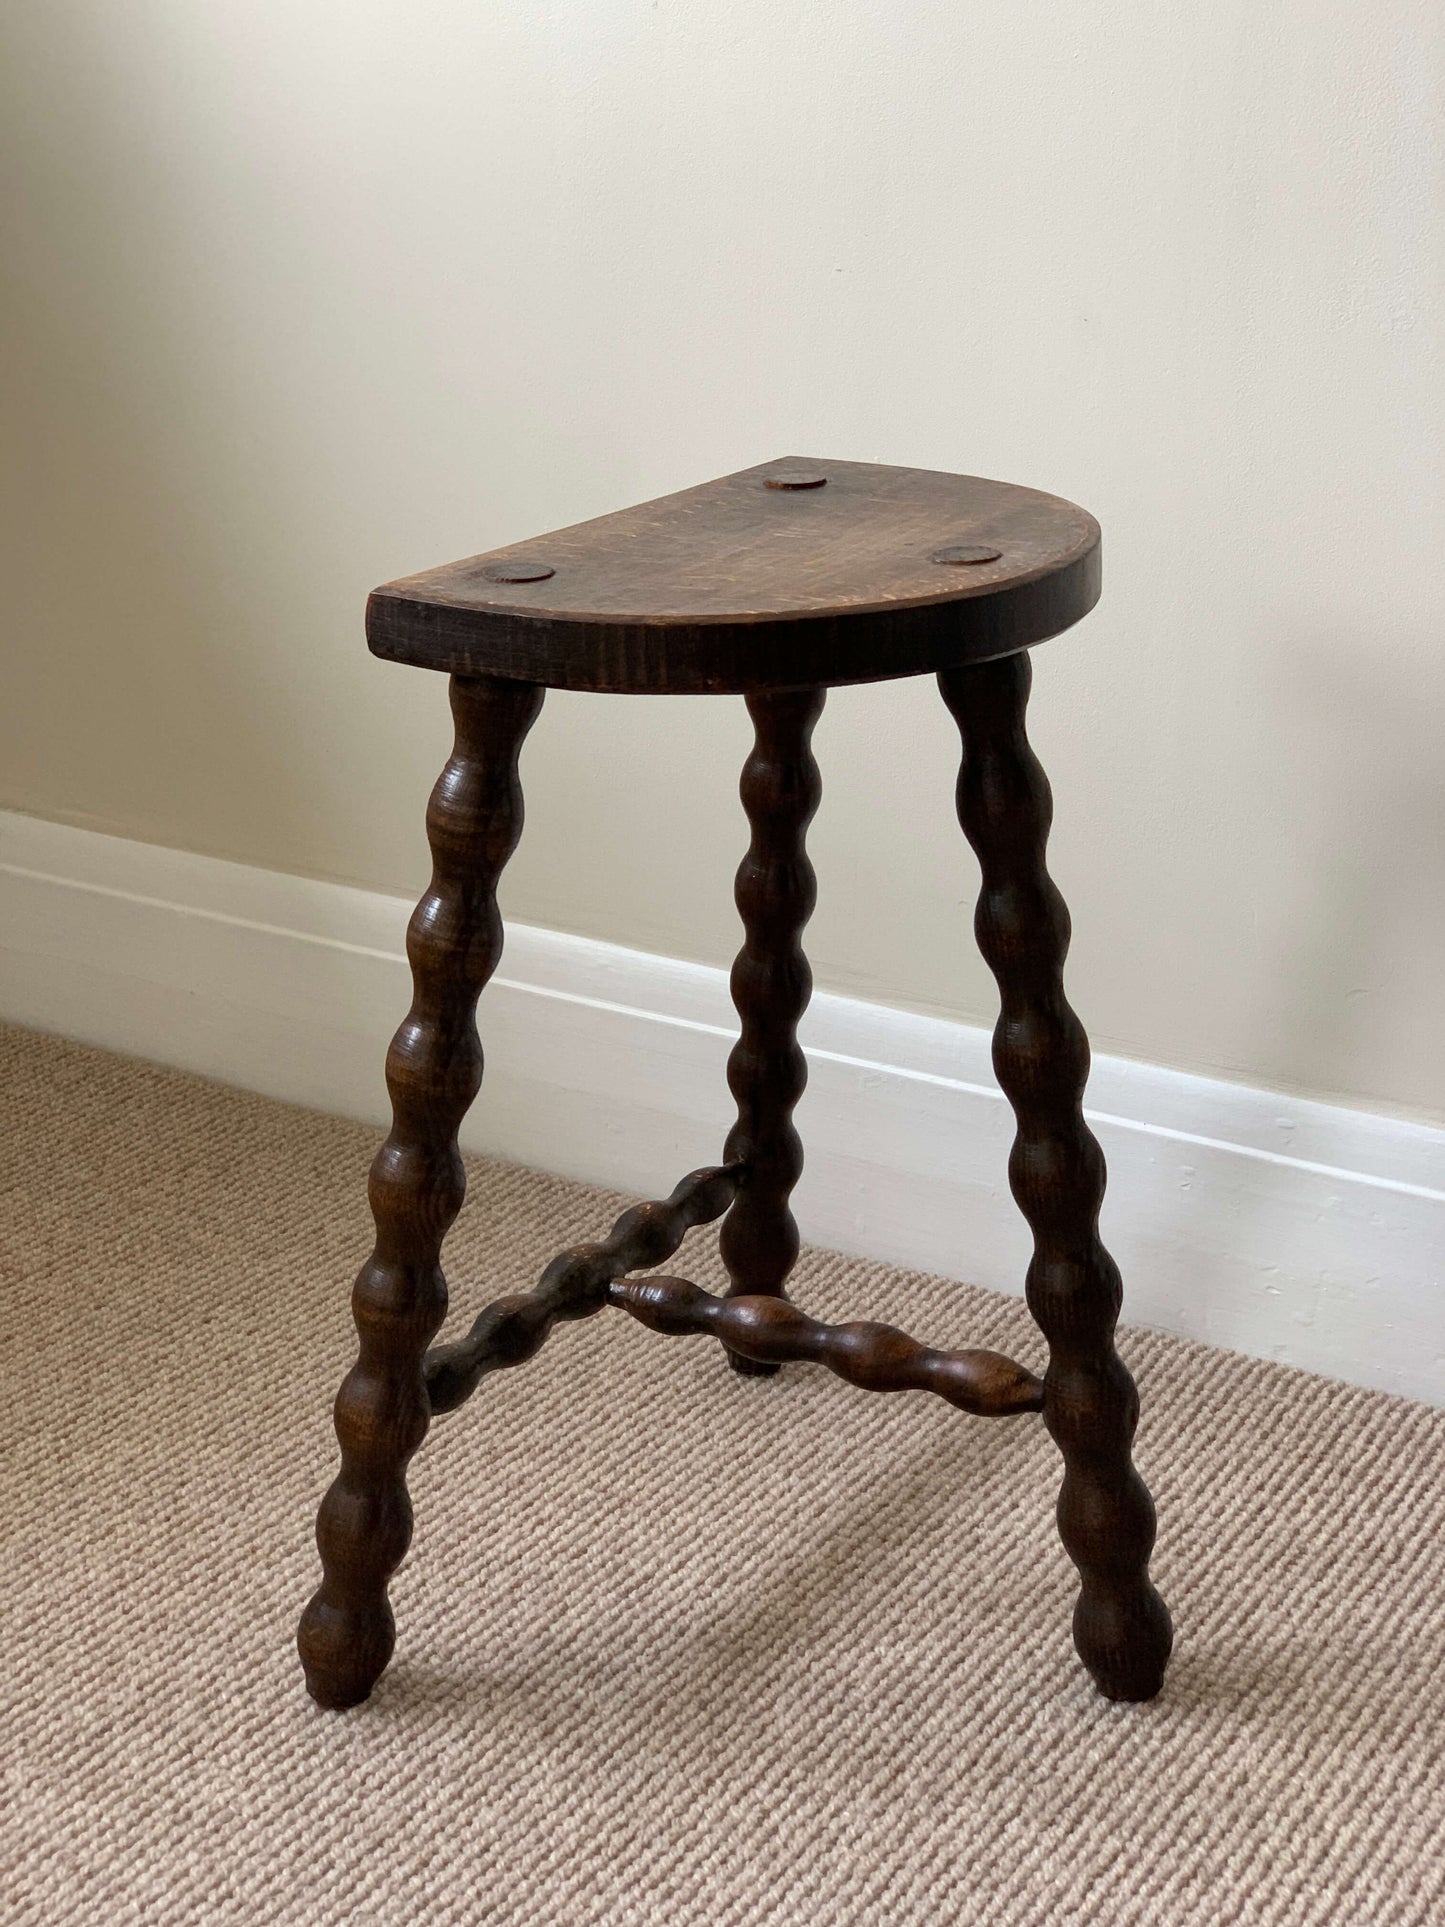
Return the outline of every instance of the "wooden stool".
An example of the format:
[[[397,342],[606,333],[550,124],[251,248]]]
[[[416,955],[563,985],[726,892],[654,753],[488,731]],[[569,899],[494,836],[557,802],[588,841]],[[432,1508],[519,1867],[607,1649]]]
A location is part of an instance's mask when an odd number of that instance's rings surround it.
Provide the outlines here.
[[[317,1532],[325,1576],[300,1621],[299,1645],[310,1694],[328,1708],[362,1702],[389,1661],[395,1637],[387,1587],[413,1532],[404,1472],[435,1414],[459,1407],[487,1372],[532,1358],[555,1324],[616,1306],[660,1333],[716,1335],[739,1373],[772,1374],[784,1360],[813,1360],[868,1390],[929,1389],[965,1411],[990,1417],[1039,1411],[1064,1460],[1058,1527],[1082,1582],[1073,1623],[1078,1653],[1106,1697],[1140,1701],[1158,1692],[1171,1645],[1170,1617],[1146,1574],[1155,1531],[1153,1502],[1130,1461],[1138,1394],[1112,1343],[1121,1301],[1120,1275],[1096,1234],[1106,1168],[1080,1108],[1090,1056],[1086,1037],[1062,990],[1069,915],[1044,866],[1051,791],[1024,733],[1031,646],[1074,624],[1099,597],[1099,528],[1086,512],[1053,496],[984,480],[920,470],[787,458],[525,543],[393,582],[370,597],[367,638],[376,655],[449,673],[457,742],[427,810],[434,876],[408,927],[415,999],[386,1060],[394,1123],[370,1173],[377,1242],[353,1289],[360,1350],[335,1403],[342,1468],[321,1504]],[[685,1176],[666,1200],[626,1211],[604,1240],[561,1253],[530,1291],[491,1304],[459,1343],[431,1346],[448,1306],[440,1249],[465,1195],[457,1131],[483,1075],[474,1010],[502,949],[495,885],[523,824],[517,756],[548,687],[613,692],[744,694],[757,734],[740,783],[752,837],[735,886],[746,937],[730,981],[742,1028],[727,1069],[738,1112],[719,1165]],[[936,1351],[885,1325],[821,1325],[787,1302],[783,1289],[800,1244],[788,1200],[803,1163],[791,1116],[807,1075],[796,1033],[812,984],[799,939],[816,897],[804,836],[821,791],[808,742],[828,686],[933,672],[963,739],[956,812],[983,871],[975,935],[1001,991],[993,1063],[1017,1121],[1009,1182],[1035,1238],[1026,1299],[1050,1349],[1044,1379],[995,1353]],[[688,1228],[718,1219],[730,1290],[720,1298],[676,1277],[633,1278],[674,1256]]]

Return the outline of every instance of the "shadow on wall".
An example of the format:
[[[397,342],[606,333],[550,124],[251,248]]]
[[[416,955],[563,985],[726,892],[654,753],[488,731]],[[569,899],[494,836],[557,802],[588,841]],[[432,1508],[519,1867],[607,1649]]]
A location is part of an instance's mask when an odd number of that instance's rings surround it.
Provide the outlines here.
[[[1426,1135],[1393,1120],[1266,1094],[1259,1108],[1224,1105],[1222,1125],[1191,1124],[1228,1141],[1159,1139],[1139,1164],[1140,1142],[1101,1130],[1118,1183],[1104,1205],[1105,1233],[1125,1269],[1125,1318],[1416,1398],[1439,1400],[1445,1335],[1439,1286],[1440,1171]],[[1261,979],[1269,991],[1268,1032],[1257,1034],[1251,1062],[1270,1065],[1272,1087],[1318,1088],[1322,1073],[1340,1090],[1358,1090],[1398,1109],[1402,1091],[1438,1118],[1442,1082],[1439,1017],[1430,1036],[1407,1030],[1400,1012],[1433,1008],[1427,985],[1406,975],[1436,970],[1445,947],[1445,807],[1432,709],[1419,680],[1397,672],[1410,650],[1365,652],[1357,630],[1322,637],[1317,630],[1279,651],[1281,691],[1272,711],[1295,719],[1291,741],[1279,743],[1279,811],[1295,861],[1285,905],[1274,904],[1279,954]],[[1287,785],[1296,766],[1308,780],[1304,812]],[[1259,837],[1278,843],[1281,823],[1268,817]],[[1190,1099],[1207,1120],[1211,1098]]]
[[[318,753],[314,726],[342,651],[355,664],[360,594],[296,451],[316,469],[337,451],[308,451],[296,425],[308,363],[336,317],[316,311],[298,264],[305,238],[274,194],[257,218],[223,128],[212,128],[198,167],[185,140],[205,103],[185,100],[163,61],[151,92],[138,83],[144,45],[122,54],[96,16],[21,7],[5,13],[0,86],[9,150],[3,270],[9,424],[6,439],[9,612],[17,638],[4,753],[7,804],[95,827],[255,860],[237,798],[251,799],[250,815],[316,825],[317,868],[325,868],[327,817],[343,819],[349,789],[365,777]],[[267,287],[240,312],[228,298],[240,250]]]
[[[1313,852],[1302,860],[1294,894],[1292,933],[1275,976],[1281,1030],[1260,1042],[1253,1061],[1275,1063],[1297,1087],[1351,1091],[1397,1106],[1406,1090],[1418,1109],[1438,1119],[1445,1093],[1445,1002],[1408,976],[1438,975],[1445,952],[1445,773],[1440,750],[1438,708],[1413,676],[1395,672],[1386,648],[1367,652],[1357,636],[1315,636],[1293,642],[1278,658],[1288,675],[1279,713],[1295,716],[1309,755],[1318,814]],[[1434,1035],[1402,1034],[1400,1013],[1422,1007],[1436,1011]],[[1418,644],[1401,658],[1426,663],[1430,653]]]

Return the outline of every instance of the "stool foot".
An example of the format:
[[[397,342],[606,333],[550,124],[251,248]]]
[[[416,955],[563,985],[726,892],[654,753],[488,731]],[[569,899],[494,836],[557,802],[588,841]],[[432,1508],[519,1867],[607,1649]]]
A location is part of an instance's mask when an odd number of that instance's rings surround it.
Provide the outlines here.
[[[516,682],[452,678],[456,747],[432,794],[426,822],[433,856],[433,882],[410,920],[407,942],[414,983],[413,1003],[388,1052],[387,1079],[393,1110],[392,1130],[371,1167],[369,1190],[376,1231],[375,1249],[358,1276],[351,1300],[360,1351],[338,1394],[334,1413],[342,1468],[321,1503],[316,1527],[324,1574],[298,1629],[298,1647],[311,1696],[326,1708],[346,1708],[365,1700],[391,1657],[396,1632],[386,1589],[411,1540],[412,1516],[405,1468],[427,1432],[432,1413],[422,1370],[425,1351],[445,1315],[448,1294],[440,1263],[442,1240],[459,1211],[466,1186],[456,1133],[482,1078],[482,1053],[474,1021],[477,998],[500,956],[502,932],[495,901],[496,880],[520,834],[523,807],[516,766],[521,743],[541,707],[542,691]]]
[[[298,1632],[298,1650],[302,1660],[308,1694],[324,1710],[344,1711],[365,1702],[390,1660],[395,1644],[395,1623],[389,1604],[384,1599],[379,1607],[350,1610],[330,1603],[319,1590],[305,1608]],[[411,1527],[409,1516],[404,1529],[409,1540]]]
[[[814,871],[806,852],[806,829],[818,806],[822,782],[809,743],[826,694],[821,688],[748,695],[756,740],[742,772],[740,792],[751,830],[750,847],[736,875],[735,898],[744,926],[744,943],[732,969],[731,988],[742,1029],[728,1061],[728,1083],[738,1106],[737,1120],[725,1143],[724,1161],[746,1166],[746,1179],[720,1233],[720,1251],[731,1282],[730,1294],[785,1296],[785,1281],[797,1258],[800,1239],[788,1201],[803,1167],[802,1144],[790,1120],[807,1081],[807,1065],[795,1034],[811,993],[812,977],[800,938],[817,898]],[[741,1376],[772,1376],[779,1366],[729,1353],[731,1368]]]
[[[1154,1699],[1161,1691],[1173,1643],[1172,1622],[1164,1602],[1147,1578],[1130,1599],[1116,1593],[1091,1593],[1086,1574],[1085,1583],[1075,1610],[1072,1629],[1076,1649],[1102,1696],[1113,1701],[1137,1703]]]
[[[956,796],[960,823],[980,862],[983,882],[974,923],[979,946],[998,983],[1002,1008],[994,1035],[994,1066],[1018,1123],[1009,1169],[1012,1192],[1034,1235],[1034,1254],[1027,1276],[1028,1304],[1051,1349],[1044,1385],[1044,1419],[1065,1463],[1057,1514],[1060,1534],[1082,1582],[1073,1624],[1076,1648],[1100,1690],[1111,1699],[1144,1700],[1158,1692],[1173,1640],[1169,1616],[1146,1571],[1155,1536],[1155,1507],[1130,1458],[1139,1407],[1136,1388],[1113,1345],[1122,1292],[1118,1269],[1097,1236],[1105,1179],[1103,1152],[1083,1120],[1082,1099],[1089,1063],[1088,1038],[1064,996],[1062,971],[1070,933],[1068,911],[1044,864],[1053,804],[1047,779],[1025,736],[1024,718],[1031,673],[1026,653],[939,675],[940,688],[961,732],[963,755]]]

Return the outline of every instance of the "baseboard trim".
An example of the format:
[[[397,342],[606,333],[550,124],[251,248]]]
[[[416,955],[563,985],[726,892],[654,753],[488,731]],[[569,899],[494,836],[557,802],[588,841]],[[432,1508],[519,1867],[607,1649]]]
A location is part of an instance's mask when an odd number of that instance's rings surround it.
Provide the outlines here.
[[[1445,1405],[1445,1188],[1445,1131],[1406,1120],[1303,1100],[1122,1059],[1096,1058],[1087,1111],[1107,1153],[1111,1179],[1102,1228],[1124,1271],[1128,1320],[1391,1392]],[[409,905],[394,898],[0,812],[0,1017],[339,1114],[384,1121],[381,1052],[409,997],[402,941]],[[515,926],[482,1009],[488,1080],[462,1137],[467,1148],[649,1196],[716,1155],[731,1116],[723,1073],[734,1026],[725,972],[532,927]],[[1016,1292],[1029,1242],[1006,1191],[1011,1118],[993,1079],[985,1030],[820,993],[804,1021],[811,1082],[798,1114],[809,1157],[796,1208],[809,1242]]]

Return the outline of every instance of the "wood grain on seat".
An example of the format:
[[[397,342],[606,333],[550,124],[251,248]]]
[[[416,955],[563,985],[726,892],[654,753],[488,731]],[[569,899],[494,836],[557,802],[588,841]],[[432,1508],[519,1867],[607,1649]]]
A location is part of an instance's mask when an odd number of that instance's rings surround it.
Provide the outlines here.
[[[1099,595],[1099,528],[1090,514],[1061,498],[1009,484],[926,470],[792,457],[770,462],[633,508],[389,583],[375,591],[368,606],[367,641],[378,656],[463,675],[490,675],[573,689],[671,693],[722,692],[865,681],[930,672],[1009,654],[1055,635],[1087,613]]]

